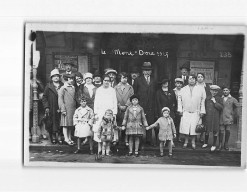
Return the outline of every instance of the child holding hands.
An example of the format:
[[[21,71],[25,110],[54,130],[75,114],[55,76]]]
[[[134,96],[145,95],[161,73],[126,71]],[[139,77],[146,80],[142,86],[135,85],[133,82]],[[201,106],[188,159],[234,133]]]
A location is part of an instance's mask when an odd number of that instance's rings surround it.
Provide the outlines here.
[[[132,105],[129,106],[126,111],[124,117],[122,124],[122,130],[125,130],[126,128],[126,135],[130,136],[129,137],[129,154],[127,155],[131,156],[133,152],[133,147],[135,141],[135,156],[138,156],[138,151],[140,142],[140,138],[143,136],[145,129],[143,129],[143,126],[148,126],[146,118],[144,112],[143,108],[139,105],[139,97],[136,95],[132,95],[130,98]]]
[[[167,156],[172,157],[172,142],[173,138],[176,138],[176,131],[175,126],[173,120],[170,116],[169,113],[170,113],[170,109],[168,107],[164,107],[161,112],[163,116],[158,119],[155,123],[145,128],[148,130],[159,126],[159,133],[160,149],[160,156],[162,157],[164,156],[164,152],[163,152],[166,141],[168,141],[169,155]]]

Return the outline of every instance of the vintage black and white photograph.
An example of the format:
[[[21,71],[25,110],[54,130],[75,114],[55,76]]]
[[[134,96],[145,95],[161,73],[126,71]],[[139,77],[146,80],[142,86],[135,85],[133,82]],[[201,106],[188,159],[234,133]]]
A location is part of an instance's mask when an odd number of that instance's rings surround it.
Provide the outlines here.
[[[85,166],[102,167],[134,167],[215,168],[225,167],[240,168],[245,167],[245,141],[242,133],[243,121],[243,101],[244,77],[244,58],[246,29],[242,26],[178,25],[158,25],[98,24],[26,23],[25,27],[24,116],[24,166],[60,166],[81,167]]]

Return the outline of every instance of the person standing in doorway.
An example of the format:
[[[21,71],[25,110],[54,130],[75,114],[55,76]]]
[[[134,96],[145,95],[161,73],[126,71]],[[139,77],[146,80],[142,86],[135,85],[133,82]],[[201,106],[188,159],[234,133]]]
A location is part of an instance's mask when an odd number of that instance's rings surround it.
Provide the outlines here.
[[[195,140],[197,134],[195,131],[197,124],[200,123],[201,119],[206,112],[205,111],[205,97],[204,93],[205,91],[200,87],[196,85],[196,76],[194,75],[189,75],[188,85],[183,88],[182,88],[180,96],[178,98],[178,111],[182,117],[181,119],[180,130],[180,134],[184,134],[185,136],[185,141],[183,147],[184,148],[186,148],[188,143],[189,137],[190,135],[192,138],[192,149],[196,149]]]
[[[220,127],[219,142],[219,146],[218,151],[222,150],[222,146],[224,135],[225,133],[225,137],[224,148],[225,150],[229,150],[228,142],[230,137],[230,133],[231,127],[234,121],[234,110],[236,109],[237,112],[236,112],[239,117],[239,104],[237,100],[233,97],[230,94],[230,89],[231,88],[223,86],[225,87],[222,87],[223,93],[222,100],[223,98],[223,110],[221,114],[220,121]]]
[[[147,123],[152,125],[155,121],[155,94],[157,86],[155,79],[152,77],[152,73],[153,69],[151,63],[152,62],[144,62],[142,68],[142,74],[140,77],[136,78],[134,84],[133,89],[134,87],[134,92],[140,99],[139,103],[142,108],[143,108],[146,115]],[[151,141],[153,145],[155,134],[155,133],[153,129],[152,130],[147,132],[147,135],[144,131],[143,140],[141,140],[145,143],[151,144]],[[142,144],[142,149],[144,148]]]

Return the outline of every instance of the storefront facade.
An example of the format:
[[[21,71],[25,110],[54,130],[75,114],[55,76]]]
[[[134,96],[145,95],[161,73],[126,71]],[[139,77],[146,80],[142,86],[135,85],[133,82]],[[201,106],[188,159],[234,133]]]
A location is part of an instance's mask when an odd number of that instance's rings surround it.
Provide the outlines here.
[[[212,84],[217,84],[220,86],[226,85],[232,88],[232,93],[235,97],[239,98],[240,79],[243,55],[243,43],[244,37],[241,35],[190,35],[168,34],[114,33],[80,33],[58,32],[43,32],[39,31],[37,34],[37,50],[39,50],[41,55],[38,73],[43,82],[48,82],[50,72],[53,68],[57,67],[61,72],[65,71],[63,63],[70,61],[75,65],[74,70],[82,73],[89,72],[94,73],[97,69],[103,74],[105,69],[110,67],[115,69],[119,72],[124,71],[129,72],[131,66],[141,67],[144,61],[150,61],[154,69],[154,78],[159,81],[165,78],[169,78],[172,85],[175,78],[180,75],[180,71],[179,67],[186,62],[190,61],[191,73],[204,72],[206,77],[206,82]]]
[[[37,74],[38,77],[44,84],[50,81],[50,71],[57,67],[61,73],[65,71],[64,62],[70,62],[74,64],[73,71],[78,71],[82,73],[89,72],[93,73],[98,69],[102,75],[106,68],[112,68],[120,72],[124,71],[130,73],[131,66],[138,66],[140,71],[143,62],[147,61],[151,62],[153,69],[153,75],[156,80],[160,81],[164,78],[169,78],[172,86],[174,86],[174,79],[181,75],[180,70],[180,66],[189,62],[192,73],[203,72],[206,78],[206,83],[230,87],[232,96],[238,99],[240,103],[240,109],[241,111],[238,122],[238,135],[236,143],[239,149],[241,145],[242,111],[242,80],[243,75],[242,70],[243,59],[244,35],[214,35],[172,34],[138,33],[94,33],[37,31],[36,48],[40,53],[40,59]]]

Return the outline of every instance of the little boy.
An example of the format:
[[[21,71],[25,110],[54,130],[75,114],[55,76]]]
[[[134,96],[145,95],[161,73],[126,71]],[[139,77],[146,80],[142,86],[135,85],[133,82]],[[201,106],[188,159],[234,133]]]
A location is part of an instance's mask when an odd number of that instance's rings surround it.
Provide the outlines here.
[[[219,144],[219,151],[222,149],[222,145],[224,133],[225,131],[225,141],[224,146],[225,150],[229,150],[228,143],[230,135],[230,130],[232,125],[234,121],[234,109],[237,109],[237,115],[238,113],[239,105],[237,100],[233,97],[230,94],[230,88],[226,87],[222,87],[223,93],[222,100],[223,98],[223,110],[221,114],[220,121],[220,125]]]

